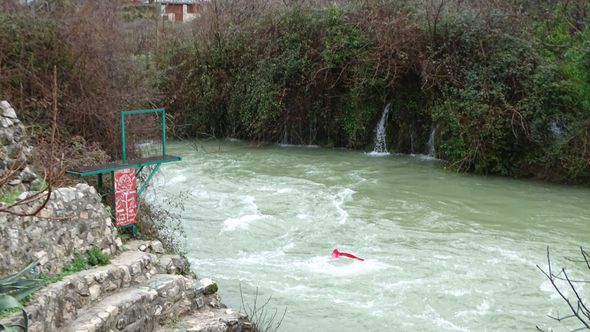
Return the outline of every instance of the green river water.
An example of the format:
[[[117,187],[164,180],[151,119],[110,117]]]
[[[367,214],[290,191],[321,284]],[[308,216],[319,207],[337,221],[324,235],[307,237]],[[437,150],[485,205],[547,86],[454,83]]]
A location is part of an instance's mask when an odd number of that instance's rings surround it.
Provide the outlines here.
[[[567,266],[576,277],[584,271],[581,264],[567,261],[564,256],[576,256],[580,247],[590,245],[590,190],[535,182],[457,174],[444,170],[438,161],[408,156],[373,157],[361,152],[304,147],[254,146],[241,142],[217,141],[176,143],[169,147],[170,153],[182,156],[184,161],[165,166],[157,180],[160,198],[173,199],[182,191],[185,210],[182,215],[187,236],[188,257],[199,277],[211,277],[219,283],[223,302],[237,309],[242,305],[240,285],[245,301],[252,304],[257,287],[259,292],[258,303],[272,295],[269,309],[288,310],[280,331],[533,331],[536,325],[562,330],[578,326],[554,322],[545,315],[567,314],[567,308],[535,265],[546,266],[546,247],[551,246],[556,267]],[[365,258],[365,262],[329,258],[334,247]]]

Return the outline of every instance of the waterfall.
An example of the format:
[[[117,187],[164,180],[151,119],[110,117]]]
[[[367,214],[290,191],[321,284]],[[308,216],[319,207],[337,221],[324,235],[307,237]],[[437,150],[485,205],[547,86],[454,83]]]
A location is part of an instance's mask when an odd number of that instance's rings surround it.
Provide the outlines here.
[[[431,131],[429,139],[427,144],[428,148],[428,156],[431,157],[436,158],[436,154],[435,147],[434,142],[435,144],[435,139],[436,131],[438,126],[434,126]]]
[[[385,108],[383,112],[382,116],[375,129],[375,135],[374,150],[369,154],[378,156],[381,155],[389,155],[386,145],[386,133],[387,121],[389,113],[391,107],[391,103],[388,103]]]

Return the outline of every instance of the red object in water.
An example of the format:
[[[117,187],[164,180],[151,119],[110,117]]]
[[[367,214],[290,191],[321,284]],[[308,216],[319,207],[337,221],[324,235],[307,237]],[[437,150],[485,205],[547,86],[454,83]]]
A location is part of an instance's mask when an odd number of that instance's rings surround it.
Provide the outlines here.
[[[356,256],[349,253],[343,252],[338,251],[338,249],[334,249],[331,254],[331,257],[334,258],[346,257],[354,259],[361,261],[364,261],[364,259]]]

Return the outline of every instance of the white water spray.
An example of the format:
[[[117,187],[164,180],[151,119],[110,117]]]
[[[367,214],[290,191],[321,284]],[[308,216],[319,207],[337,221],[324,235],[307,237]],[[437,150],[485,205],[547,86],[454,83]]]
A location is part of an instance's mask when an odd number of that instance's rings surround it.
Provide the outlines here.
[[[431,157],[435,158],[436,156],[436,152],[434,142],[435,144],[435,139],[436,131],[438,126],[434,126],[431,131],[429,139],[427,144],[428,148],[428,156]]]
[[[386,133],[387,121],[389,113],[391,107],[391,103],[388,103],[385,108],[381,118],[377,125],[375,129],[375,139],[374,148],[370,155],[389,155],[386,145]]]

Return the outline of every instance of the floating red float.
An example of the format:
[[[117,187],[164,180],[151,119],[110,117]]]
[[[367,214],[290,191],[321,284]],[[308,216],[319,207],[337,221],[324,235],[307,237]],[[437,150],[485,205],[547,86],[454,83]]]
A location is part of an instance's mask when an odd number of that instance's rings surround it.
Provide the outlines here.
[[[331,257],[334,258],[346,257],[354,259],[361,261],[364,261],[364,259],[349,253],[343,252],[338,251],[338,249],[334,249],[331,254]]]

